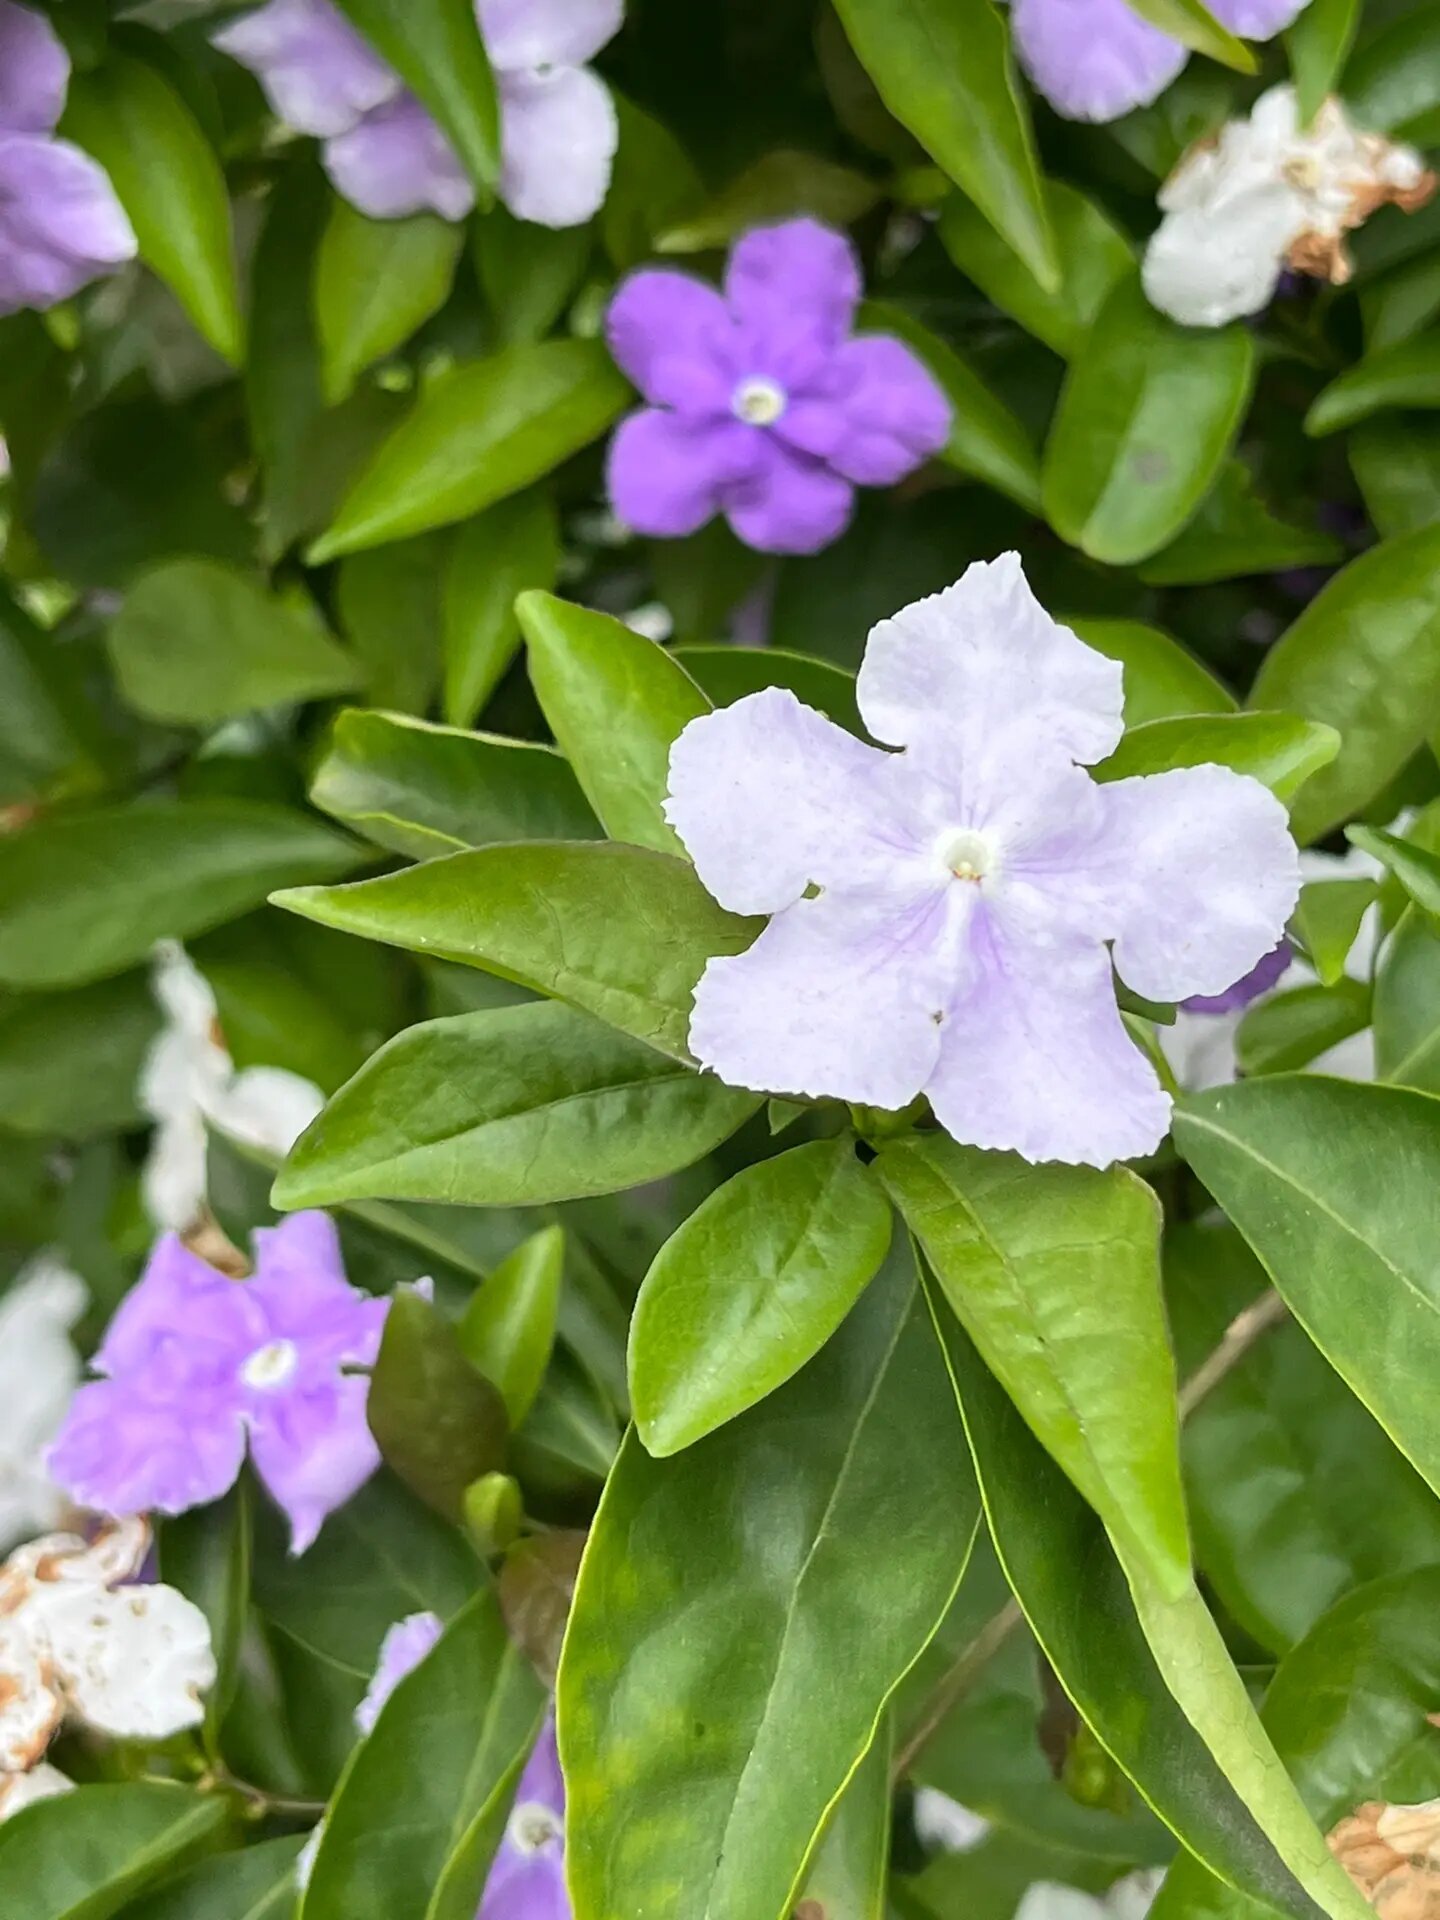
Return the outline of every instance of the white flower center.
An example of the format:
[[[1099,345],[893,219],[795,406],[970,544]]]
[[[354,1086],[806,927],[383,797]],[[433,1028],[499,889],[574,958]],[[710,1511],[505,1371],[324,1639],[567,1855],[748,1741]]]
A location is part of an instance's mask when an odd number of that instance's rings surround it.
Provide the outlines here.
[[[509,1824],[509,1836],[513,1844],[523,1853],[529,1855],[537,1854],[552,1842],[557,1843],[563,1841],[563,1822],[550,1808],[540,1803],[531,1803],[518,1805],[512,1813]]]
[[[254,1351],[243,1364],[240,1377],[246,1386],[261,1390],[273,1390],[285,1384],[295,1372],[299,1356],[295,1343],[287,1339],[278,1339]]]
[[[755,376],[742,381],[735,389],[731,403],[733,413],[742,421],[757,426],[769,426],[777,422],[786,409],[788,397],[784,389],[776,382],[763,376]]]
[[[995,877],[999,866],[998,851],[990,835],[972,829],[959,829],[942,836],[938,850],[941,861],[956,879],[976,884]]]

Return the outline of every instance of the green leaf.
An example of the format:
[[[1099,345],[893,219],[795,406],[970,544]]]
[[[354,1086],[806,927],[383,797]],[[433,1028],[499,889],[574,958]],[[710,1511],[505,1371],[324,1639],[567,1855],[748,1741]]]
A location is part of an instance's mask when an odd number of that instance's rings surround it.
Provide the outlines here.
[[[1379,829],[1357,826],[1346,829],[1346,837],[1354,845],[1377,860],[1396,877],[1407,896],[1433,921],[1440,921],[1440,856],[1419,843]]]
[[[685,862],[641,849],[612,843],[540,842],[478,849],[342,889],[300,889],[280,896],[277,903],[343,931],[474,965],[576,1007],[679,1060],[690,1062],[687,1041],[693,990],[709,958],[738,953],[753,943],[758,924],[718,908]]]
[[[1402,263],[1367,283],[1360,296],[1367,354],[1391,347],[1420,333],[1440,312],[1440,258],[1432,252]]]
[[[1440,519],[1440,438],[1426,419],[1385,417],[1363,423],[1346,441],[1348,455],[1368,513],[1382,536],[1387,540],[1419,530]]]
[[[1379,1079],[1440,1095],[1440,939],[1434,926],[1417,908],[1404,915],[1383,951],[1375,979],[1373,1010],[1376,1072]]]
[[[1181,328],[1150,306],[1135,276],[1117,282],[1073,360],[1044,451],[1043,482],[1047,518],[1062,537],[1094,559],[1116,566],[1141,562],[1167,545],[1191,519],[1220,474],[1247,410],[1254,378],[1255,353],[1252,337],[1242,326],[1208,331]]]
[[[928,368],[944,392],[952,407],[951,434],[939,457],[957,470],[985,482],[1033,512],[1040,507],[1040,475],[1038,454],[1024,426],[953,347],[897,305],[870,299],[861,307],[858,324],[863,331],[894,335],[909,345]]]
[[[329,637],[313,607],[301,598],[281,599],[244,571],[211,559],[180,559],[153,569],[134,582],[108,631],[107,644],[116,677],[129,705],[160,721],[203,726],[255,710],[311,699],[353,688],[359,677],[355,661]]]
[[[244,338],[235,271],[229,201],[221,164],[187,106],[158,71],[139,58],[116,53],[101,67],[71,75],[62,130],[102,164],[135,231],[141,257],[173,290],[205,339],[228,361],[238,366],[244,357]]]
[[[805,1144],[744,1170],[714,1192],[673,1234],[652,1262],[636,1303],[629,1344],[630,1394],[639,1435],[650,1454],[661,1458],[685,1449],[783,1385],[820,1350],[841,1323],[884,1260],[891,1238],[891,1213],[871,1174],[858,1162],[851,1137]]]
[[[1440,1109],[1428,1096],[1405,1089],[1300,1076],[1267,1078],[1190,1097],[1175,1115],[1176,1146],[1254,1249],[1293,1314],[1430,1485],[1440,1490],[1440,1423],[1425,1384],[1440,1361],[1440,1279],[1434,1259],[1433,1204],[1440,1164]]]
[[[1256,493],[1251,475],[1241,459],[1228,461],[1217,483],[1180,536],[1142,565],[1138,572],[1146,584],[1160,586],[1200,584],[1303,567],[1338,564],[1346,557],[1343,543],[1317,525],[1308,527],[1294,524],[1274,514]]]
[[[831,1814],[807,1872],[803,1897],[795,1910],[810,1920],[884,1920],[887,1869],[889,1864],[892,1797],[890,1778],[891,1746],[889,1724],[884,1722]]]
[[[626,406],[631,391],[601,343],[591,340],[561,340],[507,348],[489,358],[448,370],[426,383],[409,412],[376,451],[343,500],[334,523],[310,551],[313,564],[464,519],[532,484],[603,433]]]
[[[565,1244],[563,1228],[553,1225],[540,1229],[499,1264],[472,1297],[458,1329],[461,1346],[468,1359],[501,1394],[512,1428],[518,1428],[538,1394],[554,1344],[563,1275]]]
[[[108,1920],[173,1864],[213,1840],[228,1818],[226,1802],[169,1785],[92,1785],[28,1807],[0,1826],[0,1879],[6,1892],[6,1920]]]
[[[545,336],[578,290],[595,242],[591,224],[555,229],[518,219],[499,203],[472,223],[471,246],[479,278],[502,345],[532,342]]]
[[[1247,713],[1193,715],[1150,722],[1127,731],[1113,754],[1095,769],[1095,778],[1105,781],[1155,774],[1179,767],[1218,763],[1261,781],[1287,802],[1302,784],[1334,760],[1342,745],[1335,728],[1286,713]]]
[[[612,838],[670,853],[684,852],[663,814],[671,747],[688,722],[710,710],[710,703],[680,665],[664,649],[611,618],[545,594],[526,593],[516,607],[528,647],[531,680],[545,716],[600,821]]]
[[[1302,843],[1316,838],[1355,813],[1384,788],[1440,723],[1440,526],[1381,543],[1351,563],[1325,587],[1264,658],[1250,698],[1254,708],[1279,709],[1335,727],[1341,735],[1341,749],[1332,764],[1312,780],[1293,812],[1293,828]]]
[[[1135,0],[1134,11],[1145,21],[1195,51],[1202,53],[1241,74],[1254,74],[1258,69],[1257,60],[1250,50],[1198,0]]]
[[[208,1619],[218,1676],[206,1695],[206,1740],[213,1743],[234,1696],[242,1647],[249,1617],[251,1554],[250,1487],[244,1479],[219,1502],[163,1521],[158,1542],[160,1578],[195,1603]]]
[[[462,1609],[433,1650],[398,1686],[382,1709],[372,1734],[358,1746],[330,1806],[310,1882],[300,1906],[300,1920],[425,1920],[431,1892],[473,1823],[533,1739],[540,1718],[543,1696],[529,1665],[510,1643],[493,1592],[487,1588]]]
[[[1367,1911],[1338,1873],[1268,1745],[1218,1634],[1193,1588],[1168,1608],[1151,1590],[1131,1591],[1139,1567],[1122,1565],[1098,1520],[1032,1436],[956,1321],[945,1317],[945,1339],[992,1533],[1007,1577],[1050,1664],[1099,1741],[1184,1844],[1224,1880],[1295,1920],[1314,1920],[1318,1911],[1357,1920]]]
[[[334,597],[339,623],[363,665],[366,700],[370,705],[422,716],[431,706],[441,673],[440,644],[441,571],[445,552],[445,536],[432,532],[345,557],[337,568]]]
[[[609,192],[600,214],[600,225],[605,248],[617,270],[626,270],[648,260],[656,250],[657,239],[681,214],[703,201],[705,185],[674,134],[620,93],[616,95],[620,137]]]
[[[403,79],[439,123],[483,197],[487,198],[500,172],[499,108],[493,79],[472,0],[336,0],[342,12]]]
[[[455,1326],[418,1291],[401,1288],[391,1303],[365,1409],[370,1428],[385,1460],[407,1486],[443,1517],[459,1522],[466,1488],[474,1481],[503,1465],[508,1427],[504,1404],[495,1386],[470,1364]]]
[[[391,1039],[337,1095],[297,1144],[275,1184],[274,1203],[287,1210],[352,1198],[416,1199],[481,1206],[526,1206],[605,1193],[655,1180],[693,1163],[729,1137],[760,1103],[759,1096],[733,1091],[563,1005],[544,1003],[427,1022]]]
[[[1124,721],[1129,730],[1156,721],[1198,714],[1233,712],[1236,703],[1233,695],[1205,666],[1165,632],[1135,620],[1085,617],[1065,621],[1084,642],[1124,667]]]
[[[78,1141],[100,1133],[128,1129],[142,1123],[137,1084],[162,1020],[145,974],[134,973],[65,993],[28,995],[0,1004],[0,1126],[17,1133]]]
[[[365,369],[403,345],[417,328],[443,305],[449,294],[463,241],[463,228],[427,212],[404,219],[371,220],[336,196],[318,248],[313,292],[325,405],[333,407],[349,396]]]
[[[1237,1060],[1243,1074],[1256,1075],[1290,1072],[1304,1066],[1370,1024],[1371,998],[1368,984],[1343,977],[1331,985],[1309,984],[1273,994],[1247,1009],[1236,1035]]]
[[[303,1839],[294,1837],[264,1842],[204,1860],[124,1911],[124,1920],[291,1920],[297,1895],[296,1870]]]
[[[1044,195],[1059,262],[1059,274],[1053,285],[1042,281],[1007,240],[964,195],[950,195],[939,212],[938,235],[953,261],[988,299],[1067,360],[1079,349],[1112,289],[1133,270],[1133,252],[1124,235],[1094,203],[1064,181],[1045,181]]]
[[[599,831],[572,773],[562,757],[546,747],[443,727],[405,715],[350,709],[338,714],[310,787],[313,802],[382,847],[423,860],[473,847],[516,840],[587,837]]]
[[[869,1748],[888,1695],[933,1634],[959,1582],[973,1535],[975,1506],[953,1399],[903,1238],[840,1330],[794,1381],[675,1459],[652,1460],[632,1432],[609,1479],[584,1560],[559,1674],[559,1729],[569,1797],[568,1869],[577,1920],[663,1910],[669,1920],[743,1920],[790,1911],[816,1833]]]
[[[495,504],[456,531],[442,584],[442,642],[444,662],[444,713],[452,725],[467,726],[482,711],[520,646],[520,632],[514,609],[520,594],[552,588],[560,566],[560,540],[553,503],[546,491],[536,488]]]
[[[838,0],[836,8],[851,44],[891,113],[915,134],[936,162],[965,193],[1044,287],[1057,287],[1061,276],[1027,106],[1017,78],[1005,23],[989,0]]]
[[[214,991],[227,1048],[239,1070],[255,1065],[283,1067],[331,1092],[356,1070],[377,1038],[400,1022],[393,977],[388,977],[385,956],[264,911],[192,942],[190,953]]]
[[[41,799],[67,797],[101,786],[103,778],[86,742],[85,715],[65,668],[65,658],[54,640],[38,627],[0,584],[0,808]]]
[[[947,1300],[1041,1442],[1112,1529],[1130,1542],[1166,1593],[1182,1592],[1189,1583],[1190,1553],[1180,1476],[1174,1365],[1166,1336],[1158,1266],[1159,1209],[1153,1192],[1129,1170],[1027,1165],[1015,1156],[967,1149],[937,1134],[911,1136],[882,1148],[876,1167],[933,1269]]]
[[[1358,363],[1325,387],[1305,415],[1305,431],[1312,436],[1326,436],[1384,411],[1400,408],[1440,408],[1440,329],[1373,349]]]
[[[728,644],[684,644],[671,649],[671,657],[677,661],[716,707],[725,707],[752,693],[777,685],[789,689],[802,701],[857,735],[863,731],[856,706],[855,675],[826,661],[778,647],[750,647]]]
[[[1366,911],[1377,897],[1377,883],[1368,879],[1305,882],[1302,886],[1299,904],[1291,923],[1324,987],[1333,986],[1342,977],[1347,959]]]
[[[1356,124],[1425,146],[1433,145],[1440,126],[1440,25],[1426,8],[1410,16],[1401,15],[1380,26],[1348,64],[1344,74],[1345,103]]]
[[[1297,97],[1300,124],[1308,126],[1327,95],[1336,89],[1360,23],[1361,0],[1314,0],[1286,31],[1284,37]]]
[[[655,238],[656,251],[668,254],[689,254],[725,247],[751,228],[806,215],[842,229],[871,210],[881,198],[880,186],[855,170],[807,152],[781,148],[763,155],[715,194],[686,209],[684,219],[666,226]]]
[[[359,849],[317,821],[289,808],[249,801],[216,799],[175,803],[144,801],[47,817],[0,839],[0,984],[23,988],[81,985],[144,962],[158,938],[188,938],[258,906],[278,886],[341,878],[359,863]]]

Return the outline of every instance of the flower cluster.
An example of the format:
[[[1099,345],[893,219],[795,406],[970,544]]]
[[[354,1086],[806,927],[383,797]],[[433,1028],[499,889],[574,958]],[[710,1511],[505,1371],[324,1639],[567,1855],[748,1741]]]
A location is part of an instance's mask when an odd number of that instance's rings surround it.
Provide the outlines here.
[[[26,308],[46,309],[71,297],[89,282],[136,257],[136,237],[103,169],[71,143],[54,137],[69,83],[70,63],[58,36],[44,16],[13,0],[0,0],[0,315]]]
[[[1413,211],[1432,197],[1437,179],[1414,149],[1354,128],[1338,98],[1327,98],[1309,127],[1301,125],[1294,88],[1280,85],[1258,99],[1248,119],[1229,122],[1218,135],[1191,148],[1158,196],[1164,219],[1147,247],[1142,280],[1151,303],[1183,323],[1213,328],[1266,307],[1286,269],[1343,285],[1353,271],[1344,238],[1383,204]]]
[[[689,1041],[696,1058],[734,1086],[902,1109],[921,1093],[957,1141],[1044,1159],[1104,1165],[1154,1150],[1168,1127],[1169,1101],[1118,1012],[1111,967],[1134,992],[1158,1002],[1223,993],[1276,945],[1299,895],[1298,859],[1283,807],[1260,783],[1214,764],[1100,784],[1085,769],[1114,750],[1122,731],[1122,669],[1047,616],[1012,554],[970,568],[958,583],[872,630],[857,684],[860,714],[885,751],[859,741],[781,689],[768,689],[690,723],[672,749],[667,813],[711,895],[733,912],[773,916],[746,953],[710,961],[696,991]]]
[[[474,186],[438,124],[328,0],[269,0],[214,35],[216,45],[256,73],[277,116],[295,130],[321,139],[326,169],[336,189],[360,211],[374,218],[395,218],[430,210],[452,221],[463,219],[474,205]],[[609,91],[585,64],[615,35],[622,21],[622,0],[476,0],[477,17],[497,83],[501,113],[502,161],[499,196],[518,218],[558,228],[591,219],[605,197],[617,141],[617,118]]]
[[[625,280],[609,309],[607,333],[613,355],[649,404],[624,420],[610,447],[608,480],[615,512],[640,533],[664,537],[686,536],[722,512],[740,539],[766,553],[811,553],[837,539],[850,519],[856,486],[891,486],[943,447],[950,431],[951,407],[933,378],[909,348],[885,334],[852,334],[861,288],[856,252],[844,235],[804,219],[750,231],[730,253],[723,295],[686,273],[651,268]]]

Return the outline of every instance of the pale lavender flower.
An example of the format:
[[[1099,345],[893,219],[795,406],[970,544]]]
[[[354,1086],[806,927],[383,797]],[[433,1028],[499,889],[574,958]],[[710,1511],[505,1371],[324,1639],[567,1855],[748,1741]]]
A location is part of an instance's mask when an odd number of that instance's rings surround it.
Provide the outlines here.
[[[861,288],[859,263],[848,238],[807,218],[749,231],[732,249],[722,294],[684,272],[648,269],[625,280],[609,308],[607,331],[611,352],[649,404],[623,421],[610,447],[608,478],[612,507],[639,533],[683,537],[722,512],[740,539],[760,551],[809,554],[833,542],[849,522],[856,486],[891,486],[944,446],[951,422],[950,404],[911,349],[887,335],[851,335]]]
[[[487,1882],[477,1920],[570,1920],[571,1908],[564,1877],[565,1792],[552,1714],[545,1725],[520,1778],[512,1811]]]
[[[69,60],[57,35],[43,16],[10,0],[0,0],[0,315],[27,308],[48,308],[74,295],[90,281],[136,256],[136,237],[103,169],[77,147],[53,136],[69,84]]]
[[[174,1514],[218,1499],[236,1481],[248,1446],[258,1477],[290,1520],[293,1552],[304,1552],[326,1517],[358,1491],[380,1462],[366,1419],[369,1368],[377,1355],[389,1302],[361,1294],[347,1285],[335,1226],[324,1212],[303,1212],[255,1234],[256,1273],[249,1281],[232,1281],[205,1263],[172,1234],[160,1239],[141,1279],[121,1305],[92,1364],[100,1378],[80,1388],[48,1460],[56,1481],[79,1505],[119,1516],[154,1510]]]
[[[1299,894],[1298,860],[1282,805],[1258,782],[1213,764],[1100,785],[1084,769],[1112,752],[1122,733],[1122,670],[1050,619],[1028,590],[1017,556],[972,566],[957,584],[873,629],[856,689],[866,727],[891,753],[861,743],[779,688],[753,695],[688,725],[671,752],[668,814],[712,896],[734,912],[774,916],[747,952],[710,961],[696,991],[689,1043],[699,1061],[735,1086],[899,1109],[924,1092],[942,1126],[964,1144],[1095,1166],[1153,1151],[1168,1127],[1169,1103],[1147,1058],[1129,1038],[1116,1004],[1111,965],[1137,994],[1163,1002],[1224,992],[1276,944]]]
[[[1155,100],[1183,69],[1190,55],[1181,43],[1141,18],[1124,0],[1013,0],[1011,15],[1014,41],[1022,63],[1037,87],[1061,115],[1077,120],[1107,122]],[[1248,39],[1269,39],[1293,22],[1309,0],[1212,0],[1211,11],[1222,23]]]
[[[328,0],[270,0],[213,35],[213,44],[259,76],[276,115],[295,131],[325,139],[347,132],[369,113],[400,96],[404,83]]]
[[[433,1649],[443,1633],[443,1623],[434,1612],[422,1611],[408,1616],[390,1627],[382,1640],[376,1668],[367,1691],[354,1716],[356,1726],[362,1734],[369,1734],[373,1729],[381,1711],[397,1687]]]

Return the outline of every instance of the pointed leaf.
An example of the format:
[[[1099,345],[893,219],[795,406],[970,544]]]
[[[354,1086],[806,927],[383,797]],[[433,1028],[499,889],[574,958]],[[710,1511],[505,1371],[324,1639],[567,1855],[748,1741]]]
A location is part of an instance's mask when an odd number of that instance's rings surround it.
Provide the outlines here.
[[[225,1802],[172,1785],[91,1785],[28,1807],[0,1826],[0,1879],[6,1893],[6,1920],[107,1920],[175,1863],[214,1840],[229,1818]]]
[[[1369,879],[1306,882],[1301,888],[1301,897],[1291,924],[1323,985],[1334,986],[1344,974],[1345,964],[1365,914],[1378,896],[1378,883]]]
[[[1173,768],[1206,764],[1222,764],[1262,782],[1287,801],[1307,779],[1334,760],[1342,744],[1335,728],[1282,713],[1225,713],[1155,721],[1128,730],[1113,754],[1097,768],[1095,778],[1105,781],[1159,773]]]
[[[1310,407],[1305,419],[1305,431],[1316,438],[1339,431],[1384,410],[1440,407],[1440,329],[1376,348],[1326,387]]]
[[[408,1288],[397,1291],[387,1316],[380,1350],[373,1370],[366,1411],[371,1430],[386,1462],[407,1486],[443,1517],[457,1523],[462,1517],[465,1489],[476,1480],[503,1466],[508,1428],[504,1404],[498,1391],[468,1360],[455,1326],[420,1293]]]
[[[1375,1067],[1379,1079],[1440,1095],[1440,932],[1415,908],[1405,914],[1384,949],[1376,974],[1373,1000]]]
[[[248,1846],[201,1862],[178,1877],[167,1880],[157,1891],[125,1909],[124,1920],[292,1920],[297,1893],[296,1871],[303,1838],[298,1836]]]
[[[486,705],[520,646],[520,632],[514,609],[521,593],[552,588],[561,563],[560,542],[554,507],[547,490],[536,488],[499,502],[456,530],[442,583],[442,634],[445,718],[453,725],[469,726]]]
[[[1239,73],[1252,74],[1258,70],[1254,54],[1198,0],[1133,0],[1133,9],[1142,19],[1193,50],[1204,54]]]
[[[426,212],[404,219],[371,220],[337,197],[333,202],[316,259],[314,297],[325,404],[333,407],[347,398],[366,368],[401,346],[448,298],[463,240],[463,228]]]
[[[1307,567],[1337,565],[1346,557],[1341,541],[1318,525],[1299,526],[1276,515],[1259,496],[1244,462],[1234,458],[1224,468],[1217,483],[1183,533],[1138,569],[1144,583],[1159,586],[1198,584]]]
[[[532,1235],[499,1264],[472,1297],[458,1328],[460,1344],[468,1359],[501,1394],[512,1429],[520,1425],[539,1391],[554,1343],[563,1274],[565,1244],[563,1228],[553,1224]]]
[[[1326,96],[1337,87],[1360,23],[1361,0],[1313,0],[1284,35],[1298,101],[1298,112],[1301,125],[1309,125]]]
[[[1233,712],[1236,703],[1233,695],[1206,667],[1168,634],[1137,621],[1086,617],[1065,622],[1088,645],[1124,666],[1124,718],[1127,729],[1139,728],[1150,722],[1197,714]]]
[[[1346,836],[1352,844],[1369,854],[1395,875],[1405,893],[1432,921],[1440,922],[1440,856],[1419,843],[1383,830],[1363,827],[1348,828]]]
[[[400,76],[436,118],[485,199],[498,178],[500,169],[500,124],[495,85],[472,0],[335,0],[340,9]]]

